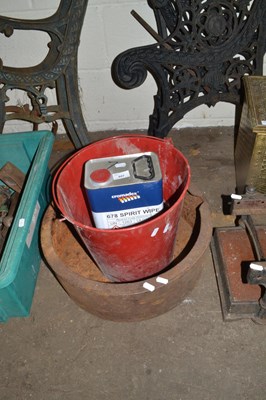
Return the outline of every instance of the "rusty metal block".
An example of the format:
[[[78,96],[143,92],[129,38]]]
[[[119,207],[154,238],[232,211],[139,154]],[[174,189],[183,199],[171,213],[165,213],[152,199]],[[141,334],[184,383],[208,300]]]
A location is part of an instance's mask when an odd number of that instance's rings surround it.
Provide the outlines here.
[[[219,292],[220,296],[223,315],[225,320],[232,320],[244,318],[255,318],[258,314],[260,310],[260,306],[259,301],[263,293],[260,285],[251,285],[248,281],[248,274],[250,263],[254,261],[254,252],[246,230],[240,227],[226,227],[222,228],[215,228],[211,245]],[[256,230],[264,253],[266,252],[266,226],[256,226]]]

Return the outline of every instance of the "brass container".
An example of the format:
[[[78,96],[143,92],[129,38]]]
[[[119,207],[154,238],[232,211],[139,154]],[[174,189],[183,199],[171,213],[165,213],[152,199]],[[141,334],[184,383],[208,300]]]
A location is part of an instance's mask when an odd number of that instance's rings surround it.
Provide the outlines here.
[[[244,193],[246,185],[254,186],[258,192],[266,194],[266,76],[245,76],[243,79],[245,95],[236,145],[235,153],[236,179],[238,193]]]

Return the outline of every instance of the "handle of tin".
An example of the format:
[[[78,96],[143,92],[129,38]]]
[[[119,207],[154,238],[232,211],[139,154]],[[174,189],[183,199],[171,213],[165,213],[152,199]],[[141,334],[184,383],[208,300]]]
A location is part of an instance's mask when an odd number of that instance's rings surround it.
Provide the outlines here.
[[[138,179],[146,180],[150,180],[154,178],[155,174],[155,173],[151,156],[147,155],[143,155],[139,157],[132,161],[133,171],[134,177]],[[138,165],[144,166],[142,165],[145,164],[144,169],[143,167],[142,172],[147,172],[147,174],[140,173],[138,170]]]

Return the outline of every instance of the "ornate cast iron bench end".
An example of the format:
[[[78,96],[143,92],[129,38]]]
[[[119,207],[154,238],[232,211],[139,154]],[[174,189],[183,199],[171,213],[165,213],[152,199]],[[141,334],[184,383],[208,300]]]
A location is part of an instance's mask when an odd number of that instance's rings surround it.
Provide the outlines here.
[[[148,71],[154,78],[158,89],[154,99],[154,109],[149,121],[149,134],[161,137],[166,136],[175,123],[182,119],[187,112],[202,104],[213,106],[220,101],[228,102],[237,105],[241,102],[242,76],[247,75],[262,75],[263,59],[265,51],[265,32],[266,2],[262,0],[254,0],[253,4],[247,0],[233,3],[229,0],[207,2],[200,0],[150,0],[149,4],[153,9],[156,18],[158,33],[163,40],[156,44],[129,49],[117,56],[112,65],[113,79],[120,86],[127,89],[137,88],[145,81]]]

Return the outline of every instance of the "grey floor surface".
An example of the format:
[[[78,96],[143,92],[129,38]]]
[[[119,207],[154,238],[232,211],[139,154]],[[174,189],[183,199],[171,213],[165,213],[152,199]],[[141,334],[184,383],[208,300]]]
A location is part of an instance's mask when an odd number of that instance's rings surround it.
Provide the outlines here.
[[[204,270],[195,288],[180,305],[167,313],[153,319],[135,323],[121,323],[102,320],[80,309],[67,295],[44,264],[42,264],[36,288],[30,317],[9,320],[6,324],[0,324],[0,400],[30,399],[41,400],[183,400],[266,400],[266,327],[258,325],[248,319],[229,322],[223,321],[211,253],[208,249]],[[192,179],[204,193],[210,205],[214,227],[231,222],[223,215],[221,195],[234,192],[235,183],[234,176],[233,149],[234,137],[233,128],[189,130],[170,134],[175,143],[188,158],[192,169]],[[64,154],[57,151],[53,159],[59,158]]]

